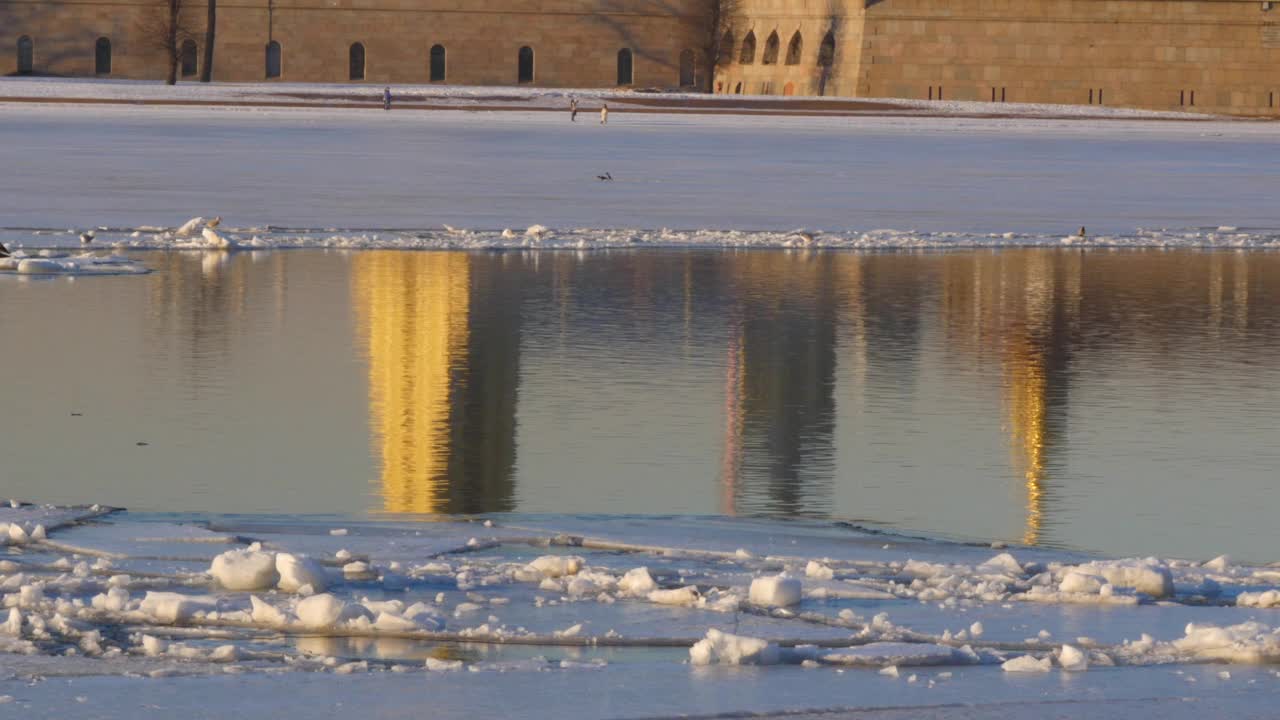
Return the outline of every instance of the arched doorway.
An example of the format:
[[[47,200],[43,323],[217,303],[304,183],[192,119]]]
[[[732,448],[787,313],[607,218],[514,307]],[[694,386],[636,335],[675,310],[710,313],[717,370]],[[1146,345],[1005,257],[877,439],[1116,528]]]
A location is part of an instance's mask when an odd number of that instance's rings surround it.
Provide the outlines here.
[[[696,86],[696,67],[694,50],[686,49],[680,54],[679,69],[679,83],[682,88],[690,88]]]
[[[182,42],[180,50],[180,61],[181,75],[184,77],[191,77],[196,75],[198,70],[197,51],[197,45],[193,40],[187,39]]]
[[[17,45],[17,73],[21,75],[30,74],[34,72],[34,45],[32,39],[25,35],[19,38]]]
[[[534,82],[534,52],[530,46],[522,46],[518,52],[518,83],[523,84],[528,84]]]
[[[756,39],[753,31],[749,31],[744,40],[739,57],[739,64],[746,65],[753,64],[755,60],[756,48]]]
[[[741,95],[743,91],[743,82],[738,82],[735,87],[734,94]]]
[[[443,45],[436,44],[431,47],[429,55],[430,55],[429,78],[431,82],[444,82],[446,78],[446,51]]]
[[[354,81],[363,81],[365,78],[365,48],[362,43],[357,42],[350,45],[349,56],[349,80]]]
[[[282,71],[282,51],[280,43],[276,41],[270,41],[266,47],[265,60],[265,76],[269,79],[280,78]]]
[[[762,64],[767,65],[776,64],[779,51],[780,41],[776,31],[773,31],[767,39],[762,59]]]
[[[785,60],[785,65],[799,65],[801,56],[803,43],[801,33],[797,30],[791,38]]]
[[[633,84],[633,52],[628,48],[623,48],[618,51],[617,55],[616,84],[619,86],[625,86]]]
[[[95,74],[100,75],[109,75],[111,72],[112,60],[111,43],[109,39],[105,37],[99,37],[95,44]]]

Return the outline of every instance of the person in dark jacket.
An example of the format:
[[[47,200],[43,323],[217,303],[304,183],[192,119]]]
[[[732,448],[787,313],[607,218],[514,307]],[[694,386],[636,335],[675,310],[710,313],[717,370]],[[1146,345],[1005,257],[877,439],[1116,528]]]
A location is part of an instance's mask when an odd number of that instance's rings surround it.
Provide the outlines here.
[[[384,87],[383,100],[384,106],[384,110],[390,111],[392,99],[391,92],[388,85],[387,87]]]

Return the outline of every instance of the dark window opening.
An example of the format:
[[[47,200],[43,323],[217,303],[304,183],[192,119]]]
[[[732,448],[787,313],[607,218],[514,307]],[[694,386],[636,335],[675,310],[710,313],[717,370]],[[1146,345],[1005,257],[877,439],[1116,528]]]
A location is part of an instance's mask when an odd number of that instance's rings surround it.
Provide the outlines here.
[[[266,79],[281,78],[282,62],[282,52],[280,43],[275,41],[270,41],[266,47],[265,70]]]
[[[28,36],[23,36],[19,38],[17,45],[17,73],[21,75],[30,74],[34,72],[34,47],[32,39]]]
[[[534,79],[534,51],[528,46],[522,46],[518,52],[518,83],[523,84],[532,83]]]
[[[741,95],[743,91],[743,86],[742,82],[738,82],[735,87],[734,94]]]
[[[446,50],[442,45],[436,44],[431,47],[429,55],[430,56],[429,69],[429,80],[432,82],[444,82],[446,78]]]
[[[349,80],[354,81],[361,81],[365,79],[365,48],[362,43],[356,42],[351,45],[349,51]]]
[[[756,39],[753,31],[749,31],[744,40],[739,57],[739,64],[746,65],[753,64],[755,60],[756,48]]]
[[[111,71],[112,60],[111,43],[109,39],[105,37],[99,37],[95,44],[95,74],[100,75],[109,75]]]
[[[796,31],[791,38],[785,60],[785,65],[796,65],[800,63],[803,42],[800,32]]]
[[[196,75],[198,71],[197,48],[196,44],[192,39],[187,39],[182,42],[180,50],[180,61],[181,75],[184,77],[191,77]]]
[[[722,67],[729,65],[732,61],[733,55],[734,37],[731,31],[726,31],[722,37],[720,43],[717,56],[717,64]]]
[[[776,31],[771,33],[767,40],[762,59],[762,64],[767,65],[776,64],[780,43],[778,35]]]
[[[694,87],[696,84],[696,64],[694,51],[690,49],[686,49],[680,54],[679,65],[679,82],[681,87]]]
[[[819,67],[828,67],[832,66],[834,62],[835,44],[835,37],[833,32],[828,32],[823,41],[819,49],[817,63]]]
[[[633,58],[632,51],[628,48],[623,48],[618,51],[616,65],[616,84],[620,86],[632,85],[633,81]]]

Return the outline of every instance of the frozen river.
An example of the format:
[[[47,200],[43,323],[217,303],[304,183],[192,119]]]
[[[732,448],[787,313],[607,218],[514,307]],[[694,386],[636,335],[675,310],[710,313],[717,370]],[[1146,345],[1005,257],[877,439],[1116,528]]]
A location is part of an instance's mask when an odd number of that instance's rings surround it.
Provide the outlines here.
[[[0,337],[6,381],[0,402],[0,521],[0,717],[257,717],[626,718],[812,711],[857,718],[1259,716],[1274,706],[1280,631],[1274,487],[1280,452],[1280,253],[1270,165],[1280,134],[1266,123],[618,116],[606,128],[549,114],[0,107],[0,240],[22,256],[0,266]],[[54,257],[92,226],[97,261]],[[171,230],[195,215],[225,218],[210,238]]]
[[[1280,129],[1271,123],[873,118],[744,118],[619,114],[606,128],[555,114],[361,111],[175,110],[96,107],[87,113],[10,105],[0,110],[0,227],[53,227],[176,225],[195,215],[220,215],[238,227],[437,228],[443,224],[490,231],[510,227],[760,230],[881,228],[971,233],[1074,233],[1082,224],[1097,232],[1129,233],[1140,227],[1277,227],[1272,200],[1275,169],[1262,160],[1280,149]],[[616,179],[609,184],[594,179],[607,171]]]

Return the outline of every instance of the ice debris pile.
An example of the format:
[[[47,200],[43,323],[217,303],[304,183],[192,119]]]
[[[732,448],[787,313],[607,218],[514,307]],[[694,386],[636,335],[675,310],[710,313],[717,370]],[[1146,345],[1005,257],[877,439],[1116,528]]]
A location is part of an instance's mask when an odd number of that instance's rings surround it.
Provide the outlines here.
[[[983,666],[1011,673],[1080,672],[1111,666],[1217,662],[1280,663],[1280,618],[1270,618],[1280,592],[1280,570],[1217,558],[1202,563],[1154,558],[1108,560],[1023,548],[1005,552],[941,543],[882,544],[885,537],[845,528],[837,543],[820,523],[793,545],[762,539],[726,521],[713,543],[700,545],[686,527],[687,545],[652,540],[681,536],[672,519],[634,520],[622,536],[610,523],[583,521],[595,535],[462,522],[412,523],[368,522],[344,529],[299,525],[144,522],[106,508],[58,508],[10,502],[0,512],[0,651],[12,657],[77,656],[99,662],[104,672],[250,672],[284,668],[324,672],[588,669],[606,661],[599,650],[641,647],[691,665],[793,665],[874,670],[894,679],[902,668]],[[743,541],[738,549],[724,549],[724,537]],[[536,648],[511,660],[512,647]]]
[[[1083,236],[1073,233],[924,231],[884,228],[813,230],[809,229],[777,230],[638,228],[554,228],[535,222],[523,228],[461,228],[448,225],[415,229],[349,229],[338,227],[225,226],[197,216],[179,226],[97,227],[94,247],[142,250],[216,251],[290,249],[526,250],[598,251],[676,248],[780,249],[801,251],[825,249],[924,249],[1044,247],[1103,248],[1280,248],[1280,234],[1273,229],[1233,227],[1145,228]],[[40,254],[81,247],[78,230],[46,228],[42,229],[4,229],[1,238],[18,256],[53,260]]]
[[[9,256],[0,258],[0,274],[13,274],[27,276],[73,275],[118,275],[141,274],[149,272],[147,267],[135,259],[120,255],[102,255],[91,253],[70,254],[49,249],[29,252],[17,249]]]

